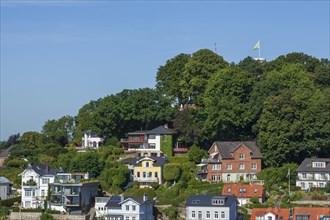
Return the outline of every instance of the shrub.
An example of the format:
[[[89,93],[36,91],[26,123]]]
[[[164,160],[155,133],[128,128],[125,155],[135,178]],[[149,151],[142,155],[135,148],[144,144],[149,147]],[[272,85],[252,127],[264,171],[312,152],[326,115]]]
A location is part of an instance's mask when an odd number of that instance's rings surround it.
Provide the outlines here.
[[[260,204],[259,199],[255,197],[252,197],[250,200],[251,203],[256,204]]]
[[[0,200],[0,206],[10,207],[14,205],[15,202],[19,202],[21,201],[21,197],[20,196],[18,197],[12,198],[4,200]]]

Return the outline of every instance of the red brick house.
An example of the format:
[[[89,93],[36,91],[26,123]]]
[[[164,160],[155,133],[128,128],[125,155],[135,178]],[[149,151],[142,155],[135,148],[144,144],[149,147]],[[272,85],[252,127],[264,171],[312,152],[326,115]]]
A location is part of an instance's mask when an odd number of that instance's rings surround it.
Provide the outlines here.
[[[256,179],[256,175],[261,171],[261,166],[262,156],[258,147],[255,142],[251,141],[235,142],[227,142],[217,141],[219,142],[214,142],[208,152],[209,156],[208,159],[201,161],[206,162],[207,166],[207,177],[206,177],[209,182],[219,181],[230,182],[236,182],[240,180],[247,180]]]
[[[239,201],[239,205],[243,205],[246,204],[251,203],[250,200],[252,198],[257,198],[261,204],[264,203],[265,199],[265,190],[263,186],[258,184],[248,184],[230,183],[226,183],[223,188],[222,191],[221,195],[235,195]]]

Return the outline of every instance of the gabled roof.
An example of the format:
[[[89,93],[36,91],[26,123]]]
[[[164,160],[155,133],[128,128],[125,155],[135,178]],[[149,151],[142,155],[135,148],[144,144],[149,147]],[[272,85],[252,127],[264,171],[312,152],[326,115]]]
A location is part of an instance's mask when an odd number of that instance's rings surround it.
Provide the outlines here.
[[[153,161],[154,165],[157,165],[162,166],[167,163],[168,163],[168,158],[166,157],[161,157],[151,156],[149,157],[142,157],[130,158],[126,158],[121,161],[124,164],[134,165],[138,165],[142,163],[143,160],[145,160],[149,159]]]
[[[251,149],[251,158],[253,159],[262,158],[261,152],[256,144],[256,142],[252,141],[237,141],[233,142],[225,141],[216,141],[218,142],[213,142],[215,143],[211,146],[215,145],[219,151],[220,154],[223,159],[234,159],[233,155],[231,154],[235,151],[240,147],[243,145],[247,147],[250,151]]]
[[[186,206],[205,207],[230,207],[235,201],[237,204],[237,198],[234,196],[230,196],[212,195],[190,195],[186,202]],[[212,200],[214,200],[215,199],[224,199],[225,201],[223,205],[216,205],[212,204]]]
[[[61,173],[64,171],[61,169],[54,169],[47,167],[49,166],[43,165],[30,165],[30,163],[26,169],[27,170],[31,169],[37,173],[37,174],[41,176],[48,175],[56,175],[57,173]]]
[[[11,184],[11,183],[6,177],[2,177],[1,175],[0,180],[0,184],[5,184],[6,183]]]
[[[145,201],[144,202],[143,197],[133,197],[115,196],[111,196],[108,202],[106,203],[105,207],[112,208],[116,208],[121,207],[122,204],[127,202],[128,201],[132,201],[138,204],[138,205],[150,203],[153,203],[153,201],[148,199]]]
[[[297,215],[305,215],[309,216],[309,219],[312,220],[319,220],[321,215],[330,216],[330,209],[329,207],[325,208],[315,207],[296,207],[295,209],[294,207],[293,220],[296,220]]]
[[[330,158],[305,158],[303,162],[300,165],[297,170],[299,172],[325,172],[330,173]],[[321,168],[315,167],[312,166],[313,162],[324,162],[326,163],[326,167],[325,168]]]
[[[149,134],[173,134],[177,133],[177,132],[164,126],[160,126],[158,127],[153,129],[147,132]]]
[[[225,183],[222,191],[222,195],[234,195],[238,197],[239,198],[250,198],[254,197],[261,198],[263,197],[264,188],[262,185],[252,184],[245,184],[231,183],[227,183],[226,185]]]
[[[269,213],[271,213],[278,217],[275,219],[280,219],[281,216],[283,220],[288,220],[290,216],[290,209],[288,208],[280,208],[282,209],[274,208],[254,208],[252,209],[251,218],[249,219],[253,220],[251,219],[255,220],[257,216],[263,216]]]

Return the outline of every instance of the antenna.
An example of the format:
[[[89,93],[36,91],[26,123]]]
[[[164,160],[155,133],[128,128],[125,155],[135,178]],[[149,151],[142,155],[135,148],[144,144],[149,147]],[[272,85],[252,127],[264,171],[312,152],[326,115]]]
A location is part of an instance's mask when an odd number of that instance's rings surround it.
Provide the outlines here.
[[[217,52],[217,47],[216,46],[217,46],[215,42],[214,46],[215,45],[215,52]]]

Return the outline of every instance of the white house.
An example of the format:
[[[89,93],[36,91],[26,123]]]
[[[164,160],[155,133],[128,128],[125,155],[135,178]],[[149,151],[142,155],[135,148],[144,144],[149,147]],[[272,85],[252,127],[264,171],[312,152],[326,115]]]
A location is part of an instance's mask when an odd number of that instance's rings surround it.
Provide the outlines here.
[[[96,133],[95,133],[91,131],[85,131],[87,132],[83,132],[82,141],[82,148],[92,148],[97,149],[101,146],[100,145],[104,140],[104,139],[97,136]]]
[[[308,190],[314,187],[315,188],[325,188],[327,184],[330,180],[330,158],[306,158],[300,165],[297,170],[298,176],[297,174],[296,186],[301,188],[303,190]]]
[[[22,178],[22,196],[21,200],[22,204],[22,208],[35,208],[42,207],[48,191],[48,184],[54,183],[55,177],[57,173],[64,172],[60,169],[51,169],[46,165],[31,165],[29,164],[25,170],[20,174],[19,174]]]
[[[1,175],[0,180],[0,200],[4,200],[7,199],[12,192],[12,184],[6,177],[2,177]]]
[[[215,219],[228,220],[236,220],[238,216],[237,213],[237,208],[238,202],[236,196],[230,196],[208,195],[190,195],[186,203],[186,220],[211,220]]]
[[[148,198],[145,194],[143,197],[126,197],[122,196],[100,197],[95,197],[95,205],[96,217],[103,217],[107,220],[154,220],[153,212],[153,208],[154,202]]]

